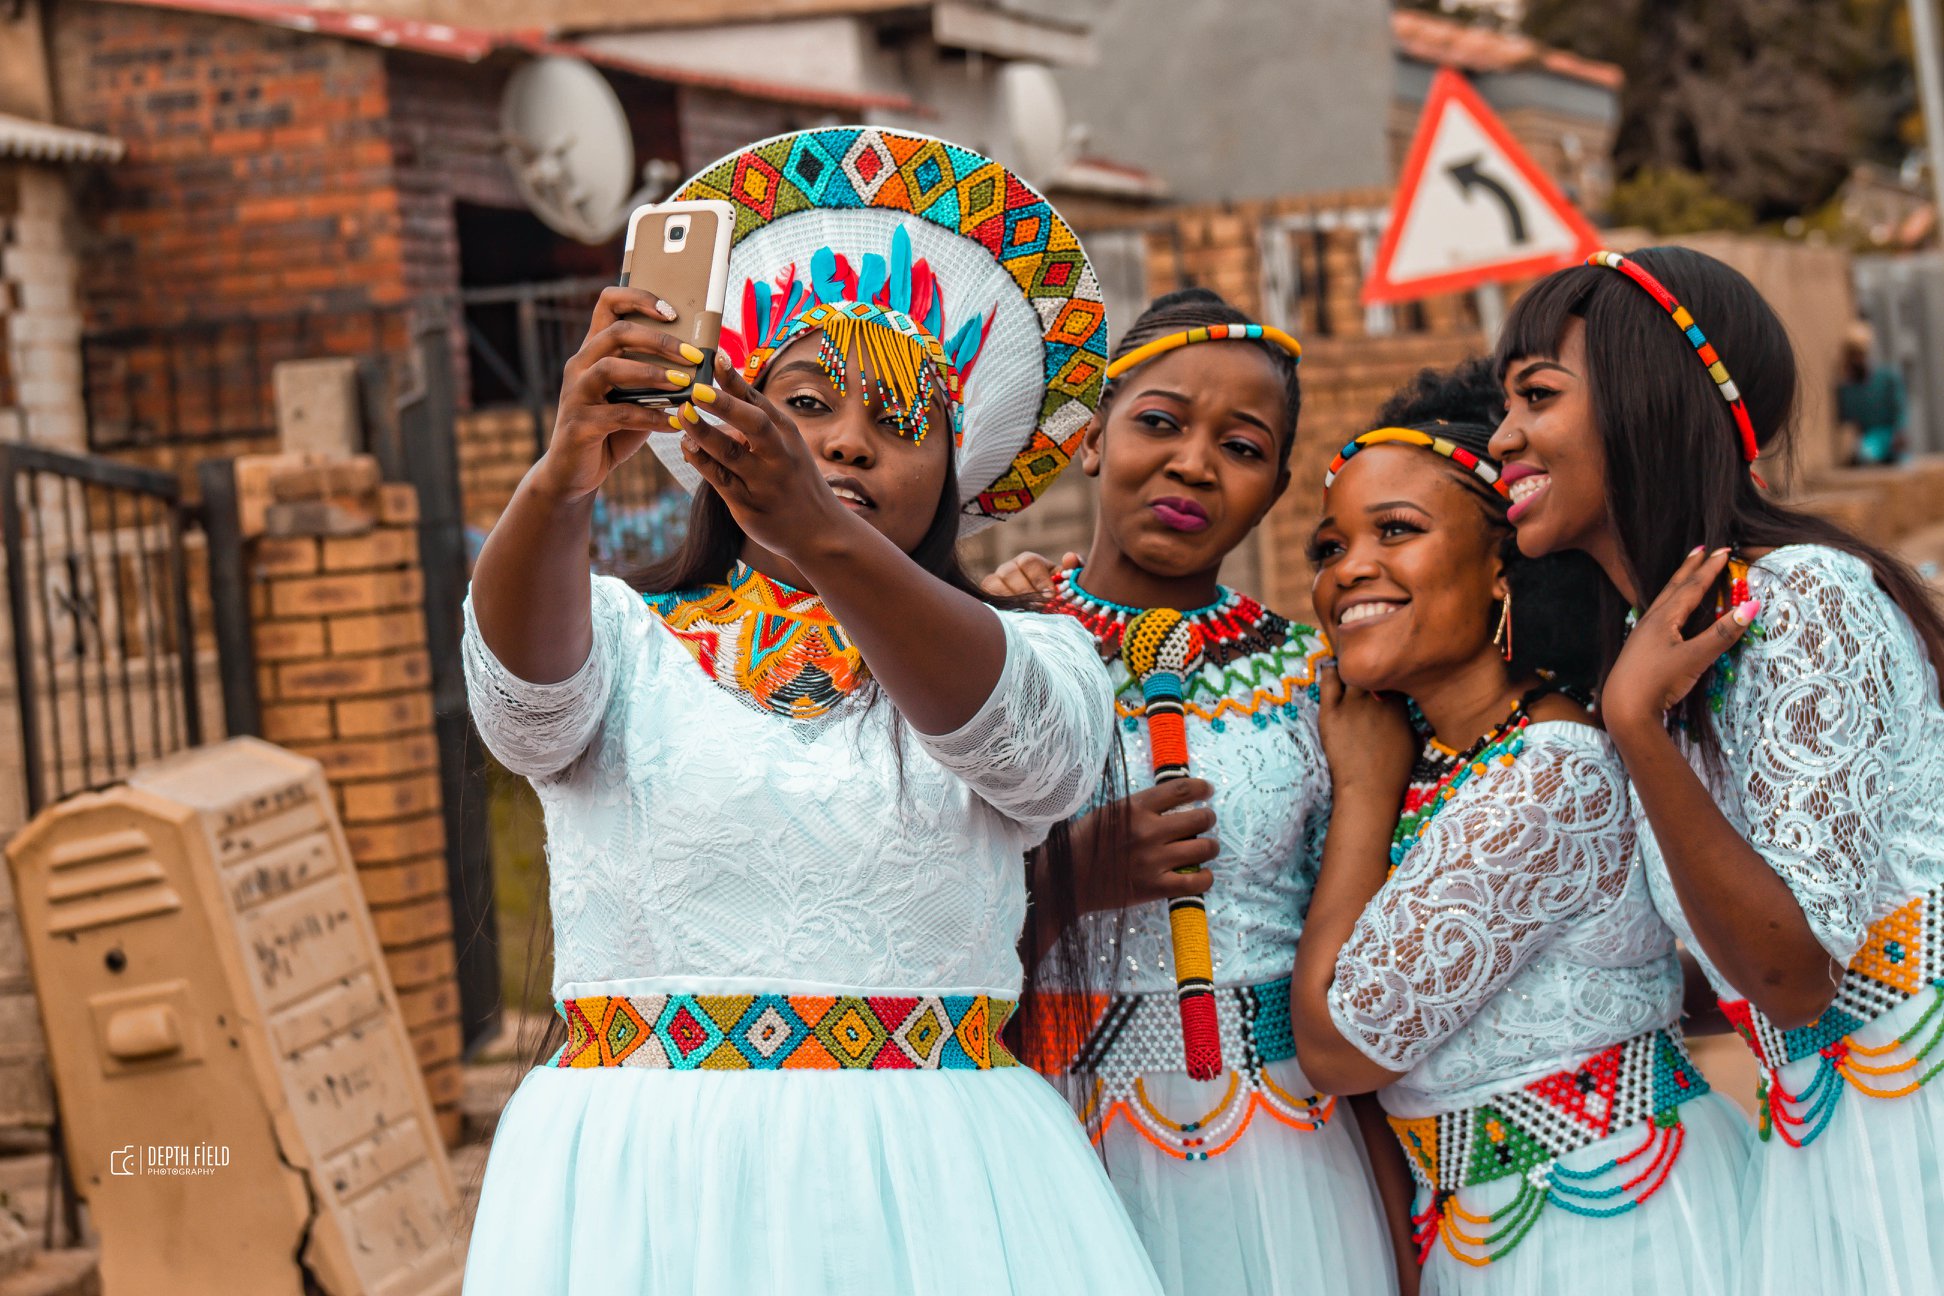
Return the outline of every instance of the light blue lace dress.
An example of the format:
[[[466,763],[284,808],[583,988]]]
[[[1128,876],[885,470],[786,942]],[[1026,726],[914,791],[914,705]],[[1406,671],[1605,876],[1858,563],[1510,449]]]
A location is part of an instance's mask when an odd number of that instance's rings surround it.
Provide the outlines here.
[[[1587,724],[1530,722],[1511,764],[1487,758],[1433,817],[1366,910],[1340,954],[1328,1004],[1341,1031],[1375,1062],[1406,1075],[1379,1095],[1418,1178],[1417,1217],[1426,1296],[1617,1296],[1659,1291],[1731,1296],[1741,1196],[1751,1133],[1740,1111],[1707,1089],[1680,1041],[1681,975],[1671,934],[1655,911],[1637,855],[1624,769],[1606,735]]]
[[[1021,856],[1093,790],[1110,739],[1106,679],[1085,632],[1065,619],[1003,612],[1007,664],[990,700],[958,733],[921,737],[868,684],[809,725],[755,706],[708,676],[665,621],[621,581],[596,578],[593,653],[572,679],[540,687],[517,679],[490,655],[468,610],[464,649],[474,719],[496,756],[532,781],[547,815],[555,993],[574,1028],[563,1054],[527,1075],[500,1117],[467,1260],[466,1296],[846,1294],[1159,1293],[1152,1271],[1094,1152],[1056,1091],[1028,1067],[1002,1065],[996,1029],[1022,978],[1016,948],[1026,904]],[[735,622],[734,636],[777,630]]]
[[[1746,1292],[1944,1293],[1944,1084],[1934,1079],[1944,1055],[1944,716],[1935,674],[1912,624],[1855,557],[1820,546],[1786,546],[1754,562],[1747,580],[1764,602],[1755,626],[1709,680],[1721,748],[1719,764],[1696,761],[1724,813],[1790,888],[1820,943],[1848,972],[1830,1009],[1814,1027],[1778,1032],[1722,977],[1686,923],[1658,844],[1639,809],[1643,851],[1659,908],[1701,963],[1762,1064],[1762,1143],[1754,1161],[1744,1270]]]

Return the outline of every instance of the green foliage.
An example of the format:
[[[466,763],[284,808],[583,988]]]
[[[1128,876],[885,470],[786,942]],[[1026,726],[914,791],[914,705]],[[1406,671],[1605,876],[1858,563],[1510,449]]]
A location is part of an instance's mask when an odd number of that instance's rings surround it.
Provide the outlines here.
[[[1610,201],[1610,218],[1618,226],[1641,226],[1657,234],[1670,236],[1714,230],[1747,231],[1756,225],[1754,213],[1745,205],[1716,193],[1706,177],[1681,168],[1645,167],[1616,186]]]
[[[1620,65],[1627,73],[1614,159],[1616,174],[1626,179],[1647,172],[1689,172],[1705,177],[1711,190],[1766,222],[1816,209],[1832,195],[1858,160],[1897,162],[1910,143],[1904,135],[1915,94],[1903,0],[1608,0],[1594,11],[1584,0],[1529,0],[1524,29],[1542,41]],[[1664,178],[1649,183],[1649,190],[1666,188]]]

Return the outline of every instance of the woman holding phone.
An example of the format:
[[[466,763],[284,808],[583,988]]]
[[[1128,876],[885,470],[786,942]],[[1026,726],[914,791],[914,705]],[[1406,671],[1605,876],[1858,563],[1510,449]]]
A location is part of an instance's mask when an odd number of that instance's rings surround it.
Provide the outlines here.
[[[1066,462],[1099,396],[1106,325],[1079,241],[1038,194],[984,156],[921,136],[844,126],[754,144],[695,176],[676,197],[728,201],[737,213],[721,362],[711,382],[684,381],[700,355],[650,326],[662,303],[647,289],[608,289],[568,373],[555,435],[481,552],[464,642],[476,722],[501,761],[534,781],[548,820],[557,999],[568,1042],[524,1080],[503,1114],[487,1172],[466,1275],[468,1295],[626,1292],[1151,1293],[1157,1282],[1103,1172],[1054,1089],[1015,1062],[999,1038],[1021,982],[1022,856],[1090,794],[1102,771],[1112,723],[1106,679],[1088,635],[1070,620],[1012,611],[980,593],[954,557],[960,534],[1027,507]],[[685,548],[633,582],[588,576],[590,502],[609,472],[648,443],[697,495]],[[610,390],[693,386],[674,415],[605,401]]]

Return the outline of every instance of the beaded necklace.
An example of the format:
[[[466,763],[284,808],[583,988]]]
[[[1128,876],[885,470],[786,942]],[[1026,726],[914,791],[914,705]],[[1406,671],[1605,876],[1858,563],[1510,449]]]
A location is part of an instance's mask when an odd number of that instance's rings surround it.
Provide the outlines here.
[[[1552,689],[1540,687],[1514,701],[1509,716],[1460,754],[1428,735],[1414,765],[1406,793],[1403,813],[1394,832],[1390,855],[1391,872],[1397,868],[1443,806],[1453,799],[1467,780],[1486,771],[1493,762],[1509,768],[1524,749],[1524,731],[1530,721],[1529,706]]]
[[[1313,627],[1289,622],[1248,596],[1218,585],[1216,601],[1181,615],[1201,631],[1204,649],[1202,666],[1184,681],[1184,711],[1222,733],[1231,720],[1246,720],[1259,729],[1300,715],[1300,695],[1313,688],[1318,662],[1327,655],[1327,647]],[[1085,591],[1074,571],[1057,573],[1044,611],[1073,617],[1087,627],[1115,679],[1117,716],[1125,732],[1138,732],[1146,709],[1142,692],[1121,657],[1122,642],[1128,622],[1144,610],[1116,603]]]
[[[818,596],[777,582],[738,560],[725,583],[692,590],[645,595],[646,603],[712,680],[753,707],[797,721],[816,721],[870,681],[869,667]]]
[[[1289,623],[1248,596],[1218,584],[1216,600],[1201,608],[1181,611],[1181,617],[1201,630],[1205,663],[1219,666],[1283,643]],[[1083,589],[1074,570],[1055,574],[1048,609],[1076,618],[1092,633],[1103,658],[1110,661],[1120,657],[1122,640],[1129,620],[1146,610],[1110,601]]]

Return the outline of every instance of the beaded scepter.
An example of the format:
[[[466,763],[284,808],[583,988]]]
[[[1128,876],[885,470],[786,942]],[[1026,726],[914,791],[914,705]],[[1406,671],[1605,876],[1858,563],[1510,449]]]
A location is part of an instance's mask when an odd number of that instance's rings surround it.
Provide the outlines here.
[[[1173,609],[1151,608],[1130,618],[1122,639],[1121,659],[1141,686],[1155,785],[1189,775],[1183,700],[1186,678],[1201,665],[1204,646],[1200,628]],[[1197,1080],[1213,1079],[1224,1070],[1213,987],[1213,968],[1205,902],[1199,895],[1170,900],[1169,912],[1174,968],[1187,1074]],[[1191,874],[1199,869],[1192,865],[1176,871]]]

